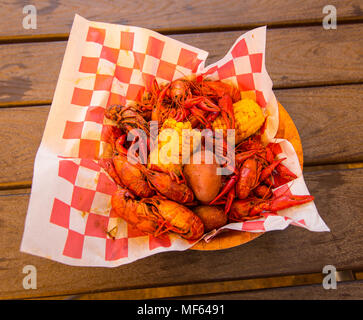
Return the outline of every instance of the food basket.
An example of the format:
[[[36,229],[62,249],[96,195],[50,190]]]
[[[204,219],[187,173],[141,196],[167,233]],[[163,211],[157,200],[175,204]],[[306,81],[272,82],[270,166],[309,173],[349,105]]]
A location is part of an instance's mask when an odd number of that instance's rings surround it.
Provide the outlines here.
[[[172,81],[183,76],[194,74],[208,78],[232,83],[242,91],[242,98],[252,95],[257,103],[269,114],[264,136],[267,141],[273,141],[277,138],[287,156],[287,167],[299,176],[290,186],[293,194],[310,195],[301,172],[303,163],[301,142],[295,126],[285,109],[277,102],[272,89],[272,82],[265,68],[265,53],[266,27],[256,28],[240,36],[221,60],[209,66],[204,65],[208,55],[205,51],[144,28],[89,21],[76,15],[69,38],[52,104],[43,136],[35,161],[31,194],[20,251],[32,254],[70,265],[114,267],[165,251],[200,250],[213,250],[224,249],[243,244],[268,231],[286,229],[290,224],[314,231],[330,231],[319,215],[313,201],[297,208],[287,209],[277,215],[270,215],[255,222],[247,221],[241,224],[234,223],[229,231],[202,239],[198,242],[186,240],[172,233],[162,240],[139,232],[131,227],[115,213],[111,205],[111,198],[118,187],[98,162],[111,150],[108,138],[113,126],[104,116],[106,107],[113,104],[125,105],[131,102],[140,101],[143,91],[156,79],[159,83]],[[111,237],[109,232],[117,226],[117,233]]]

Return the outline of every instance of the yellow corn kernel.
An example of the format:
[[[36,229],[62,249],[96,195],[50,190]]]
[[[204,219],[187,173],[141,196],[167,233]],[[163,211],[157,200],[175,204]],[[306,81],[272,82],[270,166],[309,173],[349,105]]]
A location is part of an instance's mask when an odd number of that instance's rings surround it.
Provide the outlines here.
[[[182,122],[178,122],[172,118],[165,120],[160,130],[158,138],[158,148],[153,150],[150,155],[149,168],[156,168],[165,172],[173,172],[178,175],[180,175],[182,168],[182,155],[189,157],[191,152],[198,146],[191,141],[190,146],[186,140],[182,137],[187,137],[184,130],[193,130],[190,121]],[[165,135],[169,138],[166,141],[159,138],[164,138],[162,132],[167,129],[171,129],[175,130],[178,135],[176,138],[168,135]],[[160,152],[162,147],[169,143],[179,144],[177,145],[171,145],[172,150],[178,150],[174,153],[170,150],[165,154],[162,152]],[[196,133],[192,132],[192,137]]]
[[[260,106],[256,102],[251,99],[243,99],[233,104],[234,115],[235,117],[235,143],[237,144],[255,133],[259,130],[265,121],[265,117]],[[218,116],[216,120],[212,124],[213,129],[221,129],[226,130],[227,126],[222,116]]]

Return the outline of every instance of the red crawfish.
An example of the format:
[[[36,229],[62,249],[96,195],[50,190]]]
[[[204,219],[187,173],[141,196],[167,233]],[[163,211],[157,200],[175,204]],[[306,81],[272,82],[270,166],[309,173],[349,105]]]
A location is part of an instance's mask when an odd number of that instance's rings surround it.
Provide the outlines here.
[[[186,207],[173,201],[162,199],[157,197],[151,198],[145,198],[139,201],[134,198],[126,189],[119,189],[112,197],[111,201],[112,207],[119,216],[132,225],[141,231],[151,234],[155,237],[159,237],[168,232],[173,232],[188,240],[196,240],[202,237],[204,233],[204,226],[199,217]]]
[[[241,95],[240,92],[235,86],[219,81],[201,80],[203,81],[197,81],[193,82],[197,85],[199,92],[199,94],[205,96],[215,98],[215,97],[219,97],[219,98],[226,94],[227,94],[232,98],[233,104],[241,99]]]
[[[226,121],[229,128],[234,128],[234,123],[233,102],[240,100],[240,94],[239,90],[227,84],[217,81],[204,81],[200,82],[184,79],[178,79],[173,81],[159,90],[157,99],[154,99],[152,120],[161,121],[169,117],[173,118],[179,122],[187,119],[191,122],[193,127],[197,127],[198,122],[207,128],[211,128],[211,123],[220,113]]]
[[[195,120],[203,125],[208,128],[211,128],[211,122],[207,120],[207,114],[212,113],[219,113],[221,110],[221,108],[207,97],[193,94],[193,88],[195,85],[192,81],[183,79],[183,80],[178,79],[174,81],[170,84],[170,88],[168,92],[168,95],[174,107],[175,113],[173,114],[173,118],[178,121],[183,121],[188,118],[194,123]]]
[[[244,161],[239,173],[239,177],[236,186],[236,195],[239,199],[243,199],[247,198],[251,191],[258,186],[262,167],[260,163],[256,157],[251,157]]]
[[[194,194],[191,188],[188,187],[185,183],[181,183],[172,178],[169,173],[160,172],[151,170],[144,167],[140,165],[139,167],[142,172],[145,176],[152,188],[160,194],[170,199],[179,203],[185,204],[190,203],[194,201]]]
[[[213,101],[214,100],[221,110],[220,112],[227,126],[227,129],[235,129],[235,121],[233,108],[233,104],[241,99],[241,95],[239,90],[235,87],[226,83],[219,81],[213,81],[203,80],[201,81],[197,81],[194,83],[198,86],[199,94],[208,98]]]
[[[137,166],[130,163],[125,155],[120,154],[113,157],[113,162],[115,170],[122,183],[122,185],[129,189],[132,193],[140,197],[149,197],[155,194],[154,189],[151,189],[146,179],[146,178],[142,172]]]
[[[274,195],[272,198],[267,200],[255,198],[250,198],[242,200],[238,200],[234,201],[229,212],[229,222],[240,222],[253,219],[260,217],[262,212],[269,212],[276,213],[281,210],[313,201],[314,197],[310,195],[292,195],[290,192],[286,192],[276,197]]]
[[[261,136],[253,136],[239,144],[235,149],[236,154],[235,156],[236,168],[234,172],[219,194],[210,204],[220,203],[222,198],[227,195],[225,202],[225,213],[227,213],[230,209],[235,197],[241,200],[247,198],[253,194],[264,199],[271,198],[271,187],[277,187],[277,181],[289,182],[297,177],[281,163],[285,158],[275,160],[276,153],[272,150],[273,145],[264,146],[261,141]],[[260,187],[262,184],[267,186]]]
[[[140,141],[143,136],[137,136],[136,134],[132,143],[133,145],[139,138],[139,143],[140,147],[139,151],[139,155],[145,164],[147,157],[147,149],[148,137],[150,137],[150,131],[148,123],[142,115],[142,111],[135,106],[110,105],[105,111],[105,116],[110,119],[116,122],[118,127],[127,135],[131,131],[134,129],[140,129],[145,135],[145,141]],[[126,139],[124,135],[122,143],[124,143]],[[120,141],[117,146],[122,147]],[[116,145],[112,145],[113,149],[115,150]]]
[[[121,128],[126,134],[133,129],[142,129],[145,133],[149,135],[149,126],[147,122],[142,115],[142,111],[135,106],[110,105],[106,108],[105,112],[105,116],[110,119],[116,122],[119,128]]]
[[[233,172],[231,176],[218,195],[209,204],[211,205],[219,203],[222,198],[226,195],[225,209],[224,211],[227,215],[234,200],[237,195],[243,192],[250,192],[251,186],[256,184],[256,178],[258,182],[258,178],[256,176],[256,171],[252,172],[251,169],[253,170],[253,165],[251,165],[252,169],[248,163],[247,161],[245,168],[241,169],[242,175],[242,179],[240,172],[236,167],[236,169],[230,168],[230,171]],[[256,153],[254,151],[250,152],[239,153],[235,157],[236,166],[240,166],[245,163],[248,159]],[[245,187],[247,186],[243,183],[247,182],[252,185]],[[256,167],[257,169],[257,163],[254,159],[250,162],[256,163]]]

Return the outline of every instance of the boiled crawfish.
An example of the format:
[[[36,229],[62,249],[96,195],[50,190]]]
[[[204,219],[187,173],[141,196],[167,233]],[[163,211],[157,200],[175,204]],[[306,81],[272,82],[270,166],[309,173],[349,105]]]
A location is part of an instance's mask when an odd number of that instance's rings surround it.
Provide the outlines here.
[[[142,111],[135,106],[127,105],[129,106],[115,105],[111,105],[106,108],[105,112],[105,116],[110,119],[116,122],[119,128],[121,128],[126,134],[133,129],[140,129],[144,131],[149,136],[149,126],[142,114]]]
[[[196,240],[203,236],[204,230],[204,226],[200,218],[189,209],[182,205],[170,200],[167,200],[156,197],[152,198],[145,198],[139,201],[134,199],[133,195],[125,189],[120,189],[113,195],[111,200],[112,206],[116,213],[127,222],[144,232],[151,234],[156,238],[170,231],[178,234],[182,237],[188,240]]]
[[[198,88],[200,96],[206,96],[216,102],[221,109],[221,114],[227,126],[227,129],[235,129],[235,121],[233,109],[233,104],[241,99],[241,95],[239,90],[235,87],[226,83],[219,81],[213,81],[203,80],[201,81],[196,81],[195,84]]]
[[[110,175],[116,183],[130,190],[136,196],[144,198],[150,197],[155,194],[155,192],[179,203],[191,204],[194,199],[194,193],[186,184],[176,179],[168,173],[151,170],[139,163],[132,164],[128,159],[127,150],[124,146],[125,135],[121,135],[114,143],[114,154],[112,159],[103,159],[100,164]]]
[[[136,133],[133,139],[132,144],[136,143],[137,140],[139,140],[139,149],[138,153],[142,163],[145,163],[147,160],[147,154],[149,145],[150,137],[150,129],[148,123],[143,116],[142,111],[135,106],[110,105],[105,111],[105,116],[111,120],[115,121],[117,125],[116,129],[112,129],[111,145],[114,152],[123,153],[127,153],[127,149],[124,145],[126,138],[129,133]],[[134,129],[138,129],[142,131],[145,135],[139,135],[135,132],[131,132]],[[124,134],[117,137],[115,133],[117,129],[121,130]]]
[[[155,171],[148,169],[143,166],[139,166],[140,169],[145,176],[152,188],[160,194],[170,199],[179,203],[185,204],[193,202],[194,198],[194,194],[191,188],[190,188],[184,183],[179,183],[174,179],[167,173]]]
[[[211,124],[221,113],[229,128],[234,128],[234,123],[233,102],[240,100],[241,96],[239,90],[230,85],[217,81],[177,79],[166,85],[160,88],[155,79],[153,82],[150,90],[146,95],[148,98],[140,105],[145,109],[152,110],[152,114],[151,119],[162,123],[168,118],[173,118],[179,122],[188,119],[194,128],[200,124],[207,128],[211,128]]]
[[[259,182],[260,175],[262,167],[258,160],[257,162],[256,157],[252,157],[245,160],[240,170],[238,179],[236,185],[236,195],[239,199],[243,199],[247,198],[251,191],[258,186]]]
[[[235,87],[226,83],[219,81],[201,80],[203,81],[196,81],[194,82],[194,86],[196,86],[200,93],[200,95],[211,97],[213,98],[218,97],[222,97],[222,96],[227,94],[228,95],[232,98],[233,104],[241,99],[241,95],[239,90]]]
[[[277,213],[278,211],[313,201],[314,197],[310,195],[293,195],[288,192],[286,192],[278,196],[274,196],[270,199],[266,200],[257,198],[250,198],[242,200],[238,200],[234,201],[231,207],[228,215],[230,222],[240,222],[253,219],[260,217],[263,212]]]
[[[235,155],[236,168],[231,177],[217,196],[210,204],[220,203],[222,197],[226,196],[225,205],[225,213],[228,213],[235,198],[236,197],[241,200],[248,198],[251,195],[256,195],[264,199],[271,197],[270,188],[279,186],[275,182],[280,176],[280,171],[283,175],[284,183],[288,182],[296,178],[297,176],[280,163],[286,158],[275,160],[276,152],[273,151],[271,145],[265,146],[261,143],[261,136],[253,136],[253,137],[241,143],[235,148],[236,156]],[[253,191],[257,189],[255,193]]]
[[[153,189],[151,189],[144,175],[141,170],[137,166],[130,163],[127,158],[125,154],[121,154],[113,156],[113,163],[118,176],[122,183],[122,185],[129,189],[132,193],[140,197],[151,197],[155,193]]]

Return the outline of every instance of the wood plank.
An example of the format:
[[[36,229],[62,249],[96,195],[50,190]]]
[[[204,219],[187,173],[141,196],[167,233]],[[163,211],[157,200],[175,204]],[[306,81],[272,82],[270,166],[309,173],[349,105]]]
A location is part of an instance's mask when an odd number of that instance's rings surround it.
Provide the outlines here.
[[[0,159],[0,168],[2,168],[2,173],[0,176],[0,183],[6,183],[31,180],[33,175],[33,166],[36,153],[41,141],[50,106],[46,107],[33,107],[0,109]]]
[[[363,24],[356,24],[352,25],[342,25],[336,30],[324,30],[321,26],[297,28],[268,29],[267,36],[266,67],[274,83],[274,88],[285,88],[334,84],[363,82],[363,66],[361,62],[361,53],[363,49],[361,38],[363,31]],[[66,41],[49,42],[2,45],[0,53],[0,105],[12,104],[18,102],[35,104],[31,101],[50,101],[53,97],[65,49]],[[215,62],[224,56],[234,42],[245,31],[235,31],[176,35],[170,35],[176,39],[206,50],[211,52],[207,64]]]
[[[202,295],[186,298],[192,300],[363,300],[363,281],[353,281],[351,282],[337,283],[337,289],[331,289],[327,290],[323,288],[321,284],[318,284],[306,286],[300,286],[285,288],[266,289],[246,292],[223,293],[219,294]],[[185,299],[184,296],[178,299]]]
[[[363,120],[363,116],[360,110],[360,105],[363,98],[363,85],[353,85],[349,86],[336,86],[317,88],[310,88],[275,90],[277,97],[292,117],[299,131],[303,146],[305,166],[323,163],[352,162],[363,161],[363,153],[361,149],[363,142],[363,134],[361,130],[361,124]],[[33,162],[42,137],[50,106],[40,106],[37,107],[0,108],[0,167],[5,169],[0,177],[0,183],[14,183],[32,180],[33,171]]]
[[[324,170],[331,170],[342,169],[346,169],[363,168],[363,162],[356,162],[354,163],[344,163],[332,164],[328,164],[324,165],[324,164],[319,165],[315,165],[307,167],[304,167],[304,172]]]
[[[361,59],[361,53],[363,49],[363,45],[360,41],[363,30],[363,24],[341,25],[337,30],[326,30],[319,26],[296,28],[271,29],[267,31],[266,46],[266,68],[273,82],[275,88],[285,88],[334,84],[339,84],[347,82],[363,82]],[[172,37],[204,49],[210,53],[206,64],[214,63],[224,56],[236,40],[244,32],[238,31],[202,34],[176,35]]]
[[[247,244],[226,250],[206,252],[198,251],[169,252],[159,254],[116,268],[89,268],[68,266],[41,258],[19,252],[20,244],[29,195],[17,194],[10,196],[0,196],[0,231],[3,236],[0,239],[0,298],[31,297],[88,293],[96,291],[106,291],[155,287],[160,286],[220,281],[321,272],[325,265],[332,264],[339,270],[363,270],[363,226],[361,222],[363,213],[361,201],[361,183],[363,176],[363,169],[352,169],[350,170],[322,171],[307,173],[305,178],[310,191],[316,198],[316,204],[321,216],[331,229],[330,233],[316,233],[292,226],[282,231],[269,232]],[[38,285],[36,290],[24,290],[22,286],[22,268],[26,265],[34,265],[37,269],[37,277]]]
[[[363,134],[360,128],[363,120],[363,116],[361,116],[361,103],[363,96],[363,85],[354,85],[350,86],[335,86],[300,89],[275,90],[277,98],[289,113],[296,125],[302,142],[303,148],[305,165],[313,165],[329,163],[350,162],[363,161]]]
[[[218,282],[213,282],[172,286],[168,286],[155,288],[140,289],[116,291],[111,291],[91,293],[82,294],[77,296],[58,296],[57,299],[61,299],[94,300],[133,300],[156,299],[160,299],[174,297],[183,297],[187,299],[191,296],[198,296],[202,297],[208,294],[228,294],[234,291],[238,291],[258,290],[266,288],[271,288],[289,286],[305,285],[310,284],[317,283],[321,284],[324,276],[321,272],[314,274],[310,274],[272,277],[237,280]],[[44,299],[52,299],[52,297],[48,297]]]
[[[62,0],[50,2],[46,0],[40,0],[36,2],[37,16],[37,29],[24,29],[22,23],[24,17],[23,10],[25,3],[21,1],[7,1],[2,4],[2,19],[0,23],[0,36],[37,35],[56,33],[69,33],[75,12],[91,20],[139,26],[161,31],[189,30],[232,27],[244,28],[252,26],[267,24],[272,26],[296,23],[321,23],[324,15],[322,11],[327,2],[322,0],[315,0],[297,1],[293,0],[281,1],[276,0],[272,1],[262,0],[257,3],[253,0],[237,0],[229,1],[227,6],[224,2],[216,0],[206,2],[189,0],[183,1],[173,0],[147,1],[126,1],[121,3],[108,0],[90,1],[86,3],[79,0]],[[363,8],[360,0],[347,0],[343,2],[338,0],[331,0],[328,4],[336,6],[339,22],[363,19]]]

